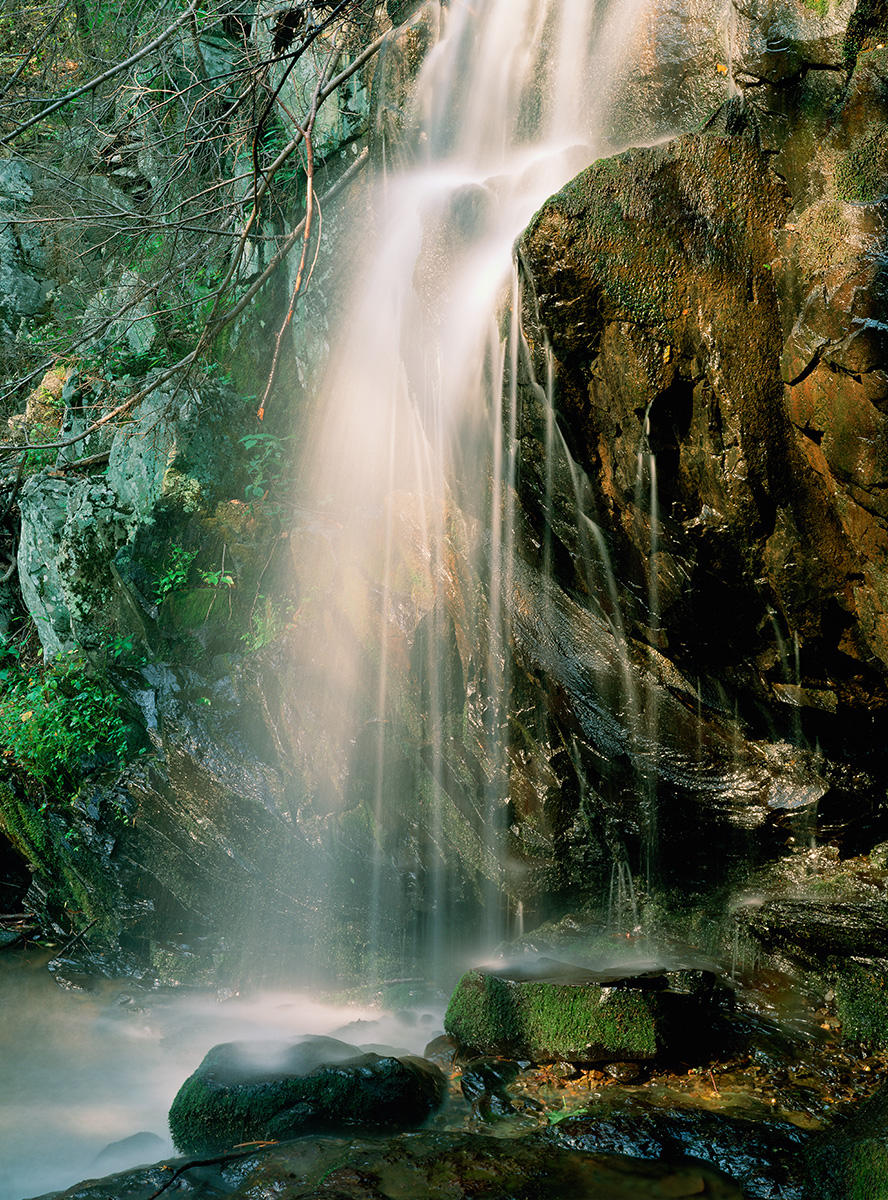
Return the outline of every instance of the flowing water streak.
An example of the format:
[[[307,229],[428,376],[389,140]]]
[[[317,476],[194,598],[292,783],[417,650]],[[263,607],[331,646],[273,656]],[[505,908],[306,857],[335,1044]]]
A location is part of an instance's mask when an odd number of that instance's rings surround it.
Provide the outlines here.
[[[307,550],[302,574],[313,580],[331,558],[337,566],[334,584],[315,584],[332,613],[338,606],[348,618],[329,631],[331,670],[317,669],[328,694],[316,703],[325,744],[332,747],[333,794],[360,776],[372,776],[372,817],[381,832],[389,806],[404,805],[388,767],[395,626],[424,650],[412,667],[424,676],[423,791],[415,850],[426,862],[396,862],[379,831],[364,914],[371,957],[377,956],[386,925],[403,923],[420,890],[431,923],[422,936],[438,949],[448,917],[447,843],[455,816],[444,786],[448,731],[446,644],[453,630],[444,599],[454,592],[452,526],[457,513],[466,522],[464,571],[486,572],[486,603],[467,607],[462,645],[477,649],[476,678],[465,685],[481,689],[486,793],[476,798],[478,853],[488,877],[486,939],[502,931],[497,839],[507,800],[508,761],[504,742],[507,644],[502,598],[510,589],[514,535],[520,296],[513,276],[511,327],[502,346],[497,312],[507,302],[513,242],[542,202],[598,154],[611,150],[605,127],[636,21],[651,0],[490,0],[480,5],[454,0],[440,14],[443,35],[428,56],[417,85],[414,151],[405,168],[379,176],[364,223],[368,242],[339,342],[333,350],[302,475],[307,507],[326,513],[327,535],[319,555]],[[357,752],[368,724],[375,730],[372,752]],[[391,876],[402,874],[401,894],[392,892]],[[348,803],[332,794],[329,813]],[[376,684],[365,678],[372,657]],[[383,159],[402,160],[404,149]]]

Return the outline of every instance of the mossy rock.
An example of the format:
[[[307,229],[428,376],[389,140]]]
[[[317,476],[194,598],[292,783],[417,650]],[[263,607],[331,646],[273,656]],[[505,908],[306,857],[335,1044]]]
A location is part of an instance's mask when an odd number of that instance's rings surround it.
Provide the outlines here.
[[[888,1200],[888,1090],[884,1086],[865,1102],[846,1107],[829,1126],[812,1141],[805,1156],[807,1200]]]
[[[836,195],[840,201],[855,204],[866,204],[878,202],[888,196],[888,127],[882,121],[873,121],[852,143],[845,154],[837,164],[835,179]]]
[[[667,987],[665,977],[626,979],[598,982],[588,977],[572,983],[561,978],[514,979],[472,970],[463,976],[452,995],[445,1019],[445,1031],[457,1041],[463,1054],[491,1055],[542,1062],[646,1061],[665,1054],[684,1038],[692,1011],[699,1016],[707,1006],[692,995],[676,993]]]
[[[884,960],[852,960],[841,963],[835,978],[836,1003],[843,1034],[848,1039],[864,1042],[874,1047],[888,1048],[888,963]]]
[[[386,1130],[417,1127],[440,1106],[446,1091],[445,1077],[436,1066],[418,1058],[381,1056],[330,1038],[308,1037],[295,1044],[268,1042],[224,1043],[213,1048],[177,1093],[169,1114],[170,1133],[177,1148],[187,1154],[213,1152],[244,1142],[286,1139],[311,1129],[333,1131],[345,1129]]]
[[[857,7],[849,21],[844,46],[844,60],[849,68],[853,67],[860,52],[871,47],[888,36],[888,0],[859,0]]]

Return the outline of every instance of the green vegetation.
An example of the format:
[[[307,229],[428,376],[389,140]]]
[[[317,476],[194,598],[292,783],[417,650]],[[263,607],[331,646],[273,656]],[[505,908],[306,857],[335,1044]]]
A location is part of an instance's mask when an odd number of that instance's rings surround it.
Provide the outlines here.
[[[849,203],[870,203],[880,201],[888,192],[888,128],[880,123],[873,123],[852,145],[837,167],[835,184],[837,199]]]
[[[155,587],[155,603],[160,604],[171,593],[182,589],[186,587],[193,562],[198,554],[198,550],[189,550],[178,544],[173,544],[169,548],[162,572],[158,578]]]
[[[480,1053],[497,1053],[540,1061],[552,1060],[585,1061],[653,1058],[660,1047],[657,993],[624,988],[601,987],[595,984],[566,984],[542,981],[517,982],[472,970],[462,977],[452,996],[445,1019],[445,1030],[464,1047]]]
[[[78,777],[90,766],[123,767],[140,748],[141,735],[122,696],[102,673],[95,671],[79,653],[72,653],[47,666],[21,663],[17,648],[7,643],[3,648],[0,684],[0,747],[8,762],[55,792]]]
[[[874,966],[861,963],[847,962],[843,964],[835,982],[837,1009],[845,1037],[882,1049],[888,1048],[888,990],[885,973]]]

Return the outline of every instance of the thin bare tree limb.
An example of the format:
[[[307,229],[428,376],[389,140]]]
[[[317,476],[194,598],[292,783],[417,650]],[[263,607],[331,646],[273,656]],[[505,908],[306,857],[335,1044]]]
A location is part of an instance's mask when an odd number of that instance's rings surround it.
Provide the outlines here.
[[[196,10],[198,0],[191,0],[188,9],[150,43],[123,61],[116,64],[87,83],[63,96],[20,125],[9,134],[0,139],[0,145],[9,145],[26,131],[42,121],[48,116],[81,96],[93,91],[103,83],[121,74],[159,48],[180,28],[191,19]]]

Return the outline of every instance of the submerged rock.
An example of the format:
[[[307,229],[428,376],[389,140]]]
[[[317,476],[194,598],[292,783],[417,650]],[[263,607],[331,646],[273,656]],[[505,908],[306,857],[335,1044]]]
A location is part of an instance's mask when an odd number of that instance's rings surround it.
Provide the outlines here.
[[[686,1049],[693,1035],[701,1044],[704,1039],[704,1014],[713,1015],[709,998],[691,989],[681,992],[671,987],[665,973],[656,971],[636,976],[589,972],[553,964],[548,973],[523,978],[513,970],[508,977],[474,970],[464,974],[452,995],[445,1019],[445,1030],[458,1041],[463,1053],[505,1056],[537,1062],[638,1062]]]
[[[441,1105],[446,1089],[445,1077],[436,1066],[417,1058],[364,1053],[358,1048],[332,1038],[308,1037],[295,1044],[267,1042],[224,1043],[213,1048],[178,1092],[168,1115],[174,1144],[185,1153],[204,1153],[243,1143],[291,1137],[312,1128],[339,1129],[353,1127],[369,1130],[411,1128],[420,1124]]]

